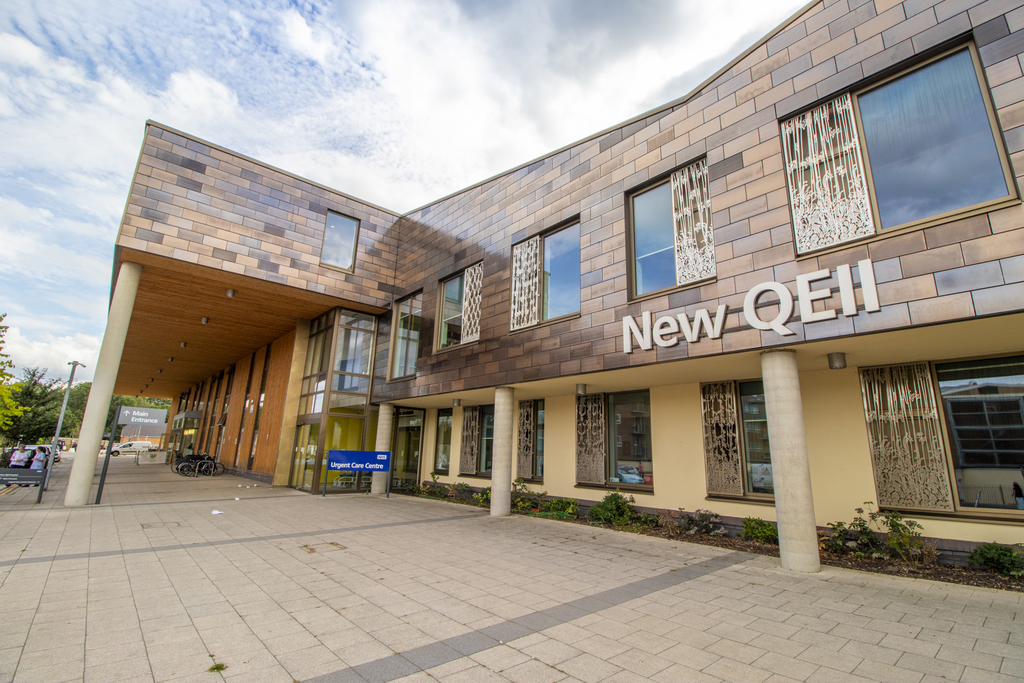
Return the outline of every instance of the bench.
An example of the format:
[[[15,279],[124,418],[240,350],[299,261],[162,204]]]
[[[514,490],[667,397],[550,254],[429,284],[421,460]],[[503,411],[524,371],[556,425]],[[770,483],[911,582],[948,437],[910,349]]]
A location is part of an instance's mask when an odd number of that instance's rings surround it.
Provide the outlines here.
[[[2,468],[0,471],[0,487],[24,484],[38,485],[43,482],[45,475],[45,470],[34,470],[19,468]]]

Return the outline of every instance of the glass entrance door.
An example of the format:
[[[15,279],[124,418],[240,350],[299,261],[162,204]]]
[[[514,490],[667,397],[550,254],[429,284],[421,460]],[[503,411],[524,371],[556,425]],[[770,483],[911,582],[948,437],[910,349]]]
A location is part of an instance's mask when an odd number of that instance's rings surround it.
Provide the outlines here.
[[[400,489],[418,483],[420,453],[424,415],[424,411],[419,409],[397,408],[396,412],[392,473],[392,489]]]
[[[316,423],[299,425],[296,430],[296,435],[290,486],[301,490],[310,491],[315,480],[315,471],[317,466],[320,425]]]

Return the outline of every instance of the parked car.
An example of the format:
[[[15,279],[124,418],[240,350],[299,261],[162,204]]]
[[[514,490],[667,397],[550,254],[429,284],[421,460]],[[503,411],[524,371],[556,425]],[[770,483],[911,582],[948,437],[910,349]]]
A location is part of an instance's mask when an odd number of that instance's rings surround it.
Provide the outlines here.
[[[158,445],[145,441],[133,441],[114,445],[111,451],[112,456],[117,457],[122,453],[131,454],[154,451],[158,451]]]

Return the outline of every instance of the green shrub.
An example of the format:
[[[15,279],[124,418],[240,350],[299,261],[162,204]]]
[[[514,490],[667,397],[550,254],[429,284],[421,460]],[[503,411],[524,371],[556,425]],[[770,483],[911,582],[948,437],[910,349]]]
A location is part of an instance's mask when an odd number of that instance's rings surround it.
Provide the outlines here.
[[[489,507],[491,498],[491,487],[486,487],[479,492],[472,495],[472,500],[474,504],[483,507]]]
[[[698,509],[691,513],[687,513],[684,508],[679,508],[679,513],[671,513],[671,519],[675,524],[679,531],[691,535],[724,535],[724,530],[715,527],[720,519],[719,514],[705,509]]]
[[[541,509],[547,512],[551,512],[574,517],[578,515],[579,511],[578,501],[576,499],[562,498],[553,498],[544,502]]]
[[[463,498],[470,489],[470,486],[464,482],[458,482],[449,484],[444,487],[446,497],[453,498]]]
[[[821,550],[837,554],[855,553],[864,556],[882,556],[883,546],[876,533],[871,527],[871,523],[879,513],[869,512],[868,517],[864,517],[864,508],[855,508],[857,515],[849,525],[842,522],[827,523],[831,530],[819,532],[819,546]],[[865,505],[873,505],[869,501]]]
[[[925,557],[925,544],[923,540],[921,531],[924,526],[913,520],[905,520],[900,513],[893,511],[882,513],[874,513],[873,520],[881,520],[881,525],[885,527],[887,533],[886,542],[889,548],[900,560],[913,564],[918,564]]]
[[[633,496],[626,497],[617,491],[608,493],[602,501],[592,506],[588,512],[588,519],[604,523],[610,523],[616,526],[627,526],[636,520],[636,513],[633,507],[635,500]]]
[[[1024,576],[1024,559],[1013,547],[994,543],[985,543],[972,550],[968,555],[968,562],[970,567],[983,567],[993,570],[1006,577],[1019,578]]]
[[[547,492],[536,492],[529,489],[524,478],[520,477],[512,483],[512,509],[519,511],[539,511],[542,506]]]
[[[750,517],[742,519],[743,528],[740,534],[741,538],[746,540],[755,541],[763,543],[778,544],[778,535],[776,527],[771,523],[759,518]]]
[[[865,508],[856,508],[857,516],[849,525],[842,522],[829,523],[830,531],[819,532],[819,546],[821,550],[834,553],[851,553],[858,557],[890,558],[913,564],[934,562],[937,557],[937,549],[922,538],[922,525],[916,521],[904,519],[900,513],[895,511],[868,511],[865,518]],[[878,534],[885,534],[884,542],[879,540]],[[872,502],[865,502],[864,506],[872,506]]]

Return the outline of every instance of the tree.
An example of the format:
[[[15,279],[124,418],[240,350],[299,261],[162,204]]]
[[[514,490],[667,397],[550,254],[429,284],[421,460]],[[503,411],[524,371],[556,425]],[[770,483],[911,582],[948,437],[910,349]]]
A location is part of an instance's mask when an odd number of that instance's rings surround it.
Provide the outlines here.
[[[69,397],[67,410],[61,436],[67,438],[76,438],[80,430],[87,402],[91,388],[91,382],[82,382],[72,387]],[[170,400],[165,399],[123,395],[114,395],[111,400],[104,429],[105,434],[111,430],[118,406],[147,407],[162,409],[170,409]]]
[[[9,423],[2,433],[9,439],[31,444],[48,442],[52,438],[56,428],[63,396],[63,387],[58,380],[50,380],[45,377],[47,368],[23,368],[21,381],[10,386],[12,397],[23,409],[21,414],[10,418]]]
[[[5,436],[14,419],[19,418],[23,415],[24,409],[14,398],[10,381],[13,377],[12,373],[14,365],[8,354],[4,353],[4,337],[8,328],[2,323],[7,314],[0,314],[0,436]]]

